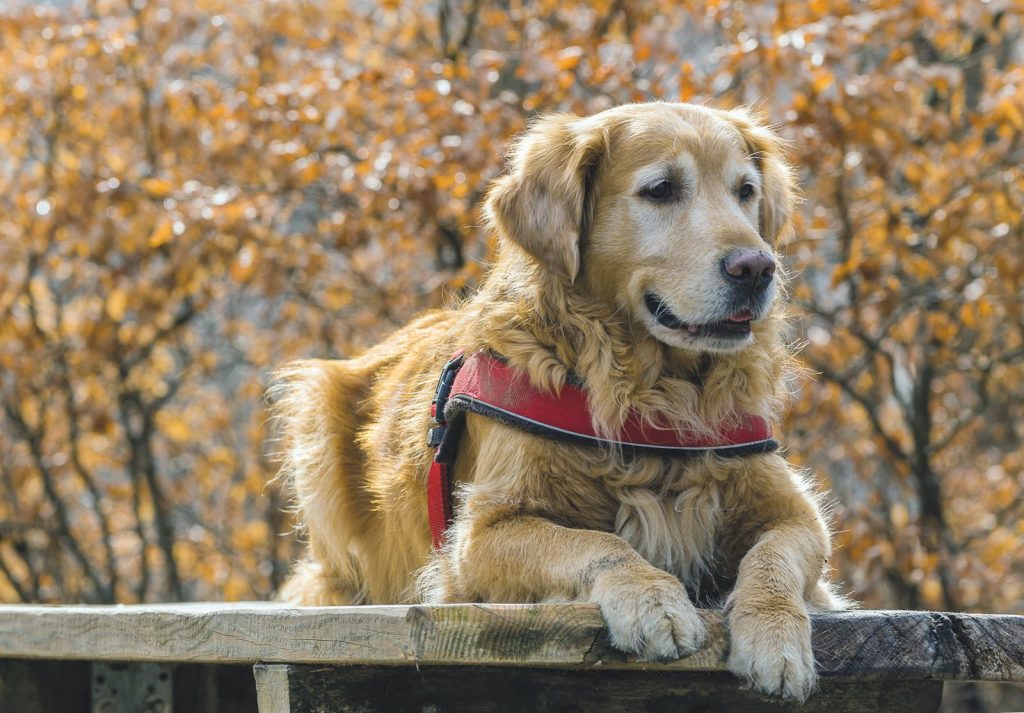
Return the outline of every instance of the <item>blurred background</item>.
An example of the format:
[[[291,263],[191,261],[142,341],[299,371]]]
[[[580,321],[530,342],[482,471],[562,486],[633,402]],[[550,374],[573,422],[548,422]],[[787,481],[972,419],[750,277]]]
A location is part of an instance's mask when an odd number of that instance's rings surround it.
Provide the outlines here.
[[[808,370],[793,386],[795,405],[782,433],[790,458],[813,471],[834,502],[836,579],[865,606],[1024,613],[1024,42],[1021,1],[885,0],[737,1],[414,0],[362,1],[97,0],[0,6],[0,602],[101,602],[258,599],[272,596],[297,549],[283,493],[268,484],[275,471],[263,394],[273,367],[298,356],[344,357],[374,342],[424,308],[455,303],[478,283],[491,246],[478,213],[483,190],[500,169],[507,141],[540,111],[591,113],[623,102],[663,99],[756,106],[788,140],[805,196],[787,254],[795,319],[792,337]]]

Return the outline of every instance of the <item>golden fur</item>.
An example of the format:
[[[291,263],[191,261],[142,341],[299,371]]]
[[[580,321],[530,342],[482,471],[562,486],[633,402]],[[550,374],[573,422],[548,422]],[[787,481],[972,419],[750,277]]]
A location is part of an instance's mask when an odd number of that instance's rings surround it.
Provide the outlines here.
[[[823,581],[831,540],[810,485],[777,453],[733,459],[636,457],[548,440],[469,414],[455,467],[455,521],[442,552],[432,552],[424,488],[432,453],[425,444],[430,402],[440,369],[453,351],[488,349],[503,355],[539,388],[557,392],[572,371],[587,384],[594,425],[614,434],[632,408],[648,421],[704,431],[747,411],[777,423],[787,395],[788,358],[776,286],[743,341],[699,337],[660,324],[644,306],[645,291],[655,292],[695,324],[724,318],[725,283],[719,265],[730,249],[774,251],[790,230],[794,183],[775,136],[744,111],[722,112],[690,104],[625,105],[584,119],[561,114],[538,119],[513,150],[508,172],[491,187],[486,210],[499,239],[496,262],[478,293],[458,309],[429,312],[364,354],[345,361],[302,361],[284,368],[273,398],[282,426],[285,465],[310,546],[281,593],[287,600],[306,605],[470,601],[597,601],[616,646],[649,660],[685,656],[700,647],[705,635],[693,603],[726,606],[731,634],[730,668],[760,690],[803,700],[815,686],[808,609],[840,606]],[[657,204],[644,191],[666,176],[679,196]],[[753,198],[739,198],[742,182],[753,185]]]

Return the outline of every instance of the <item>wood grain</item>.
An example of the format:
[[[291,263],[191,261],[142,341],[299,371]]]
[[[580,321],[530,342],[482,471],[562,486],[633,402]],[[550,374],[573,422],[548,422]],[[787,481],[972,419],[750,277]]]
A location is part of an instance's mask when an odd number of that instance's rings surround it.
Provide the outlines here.
[[[729,640],[719,611],[701,612],[709,631],[708,644],[697,654],[678,661],[653,664],[636,663],[610,647],[599,611],[591,604],[398,606],[300,608],[258,603],[125,606],[0,606],[0,657],[14,658],[231,663],[286,663],[391,665],[478,665],[723,672]],[[814,652],[823,678],[857,680],[975,680],[1024,682],[1024,616],[863,611],[814,615]]]

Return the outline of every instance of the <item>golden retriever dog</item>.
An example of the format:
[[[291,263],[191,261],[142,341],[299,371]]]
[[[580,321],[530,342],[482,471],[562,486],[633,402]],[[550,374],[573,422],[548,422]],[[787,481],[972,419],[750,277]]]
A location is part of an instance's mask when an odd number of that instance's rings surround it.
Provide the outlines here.
[[[681,658],[701,648],[706,634],[695,606],[724,606],[731,638],[728,668],[757,690],[803,701],[816,686],[808,610],[843,606],[824,580],[830,553],[830,533],[809,482],[776,451],[727,458],[708,451],[687,458],[642,454],[551,439],[475,413],[467,414],[451,476],[455,488],[451,523],[441,548],[432,543],[425,489],[434,451],[426,443],[432,400],[441,370],[455,352],[496,354],[540,393],[557,395],[571,383],[583,384],[594,430],[615,435],[631,416],[654,428],[711,433],[747,414],[776,425],[790,388],[776,249],[791,231],[795,183],[777,137],[749,113],[674,103],[623,105],[586,118],[554,114],[536,120],[511,151],[508,170],[490,186],[485,212],[498,241],[495,262],[477,294],[456,309],[431,311],[357,357],[338,361],[306,360],[285,367],[272,394],[281,427],[284,477],[292,484],[309,550],[283,588],[282,597],[301,606],[403,603],[587,601],[599,605],[614,646],[648,661]]]

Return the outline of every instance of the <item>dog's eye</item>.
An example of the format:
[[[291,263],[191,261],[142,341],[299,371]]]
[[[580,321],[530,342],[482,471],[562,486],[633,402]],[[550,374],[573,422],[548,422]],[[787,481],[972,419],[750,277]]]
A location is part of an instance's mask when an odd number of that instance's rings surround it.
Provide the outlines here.
[[[644,188],[640,192],[641,196],[656,202],[663,202],[671,200],[675,194],[675,188],[672,182],[666,179],[659,181]]]
[[[746,182],[742,184],[738,190],[738,196],[741,201],[746,202],[753,198],[756,192],[755,186],[752,183]]]

